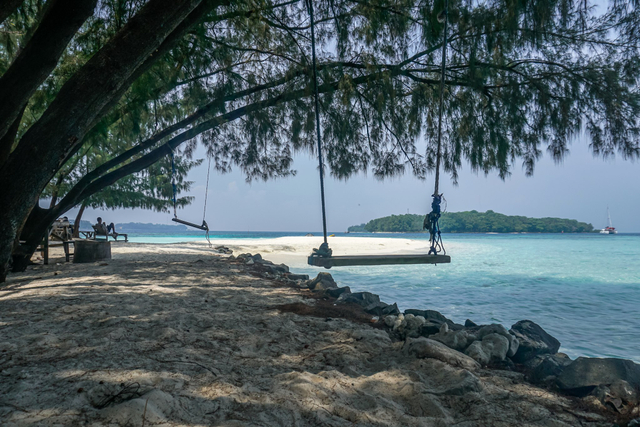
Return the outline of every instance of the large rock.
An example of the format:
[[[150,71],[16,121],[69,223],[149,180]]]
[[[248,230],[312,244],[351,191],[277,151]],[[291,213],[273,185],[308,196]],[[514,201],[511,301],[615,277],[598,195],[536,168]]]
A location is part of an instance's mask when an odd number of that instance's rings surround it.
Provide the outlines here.
[[[441,324],[446,322],[449,320],[443,315],[437,311],[433,310],[427,310],[407,309],[404,313],[405,315],[410,314],[417,316],[421,316],[427,321],[431,321],[432,323],[436,323]]]
[[[462,353],[452,349],[441,343],[424,337],[414,339],[408,338],[406,345],[407,352],[419,358],[433,358],[454,366],[470,370],[476,370],[481,366],[470,357]]]
[[[289,268],[288,266],[284,264],[276,265],[272,263],[262,262],[261,263],[265,269],[266,270],[274,274],[279,275],[289,273]],[[323,273],[318,273],[321,274]]]
[[[490,333],[492,334],[485,335],[481,341],[475,341],[469,345],[465,352],[465,354],[477,361],[482,365],[487,365],[504,361],[509,349],[509,340],[502,335],[495,333]]]
[[[536,356],[546,354],[556,354],[560,346],[560,342],[552,336],[547,333],[544,329],[532,321],[526,320],[522,320],[513,325],[510,331],[517,339],[519,343],[518,349],[512,357],[513,362],[523,363],[534,358]]]
[[[432,321],[425,321],[425,323],[421,326],[420,331],[420,335],[425,337],[429,337],[435,334],[439,333],[439,331],[441,324],[430,322]],[[415,316],[418,317],[423,317],[421,316]]]
[[[610,358],[591,358],[579,357],[565,368],[558,378],[557,384],[560,389],[576,395],[583,395],[587,394],[596,387],[602,385],[610,385],[619,380],[625,381],[633,387],[640,388],[640,366],[629,360]]]
[[[314,279],[306,283],[306,284],[310,290],[318,292],[325,291],[338,288],[338,286],[331,275],[328,273],[320,272]]]
[[[572,360],[567,357],[560,356],[559,354],[555,355],[546,354],[548,355],[538,356],[536,357],[540,359],[535,366],[527,376],[529,381],[534,384],[545,385],[553,383],[568,365],[572,363]]]
[[[631,386],[627,381],[621,380],[615,380],[609,387],[611,396],[615,398],[620,398],[624,402],[629,405],[633,406],[637,406],[640,401],[640,390],[636,387]]]
[[[414,337],[420,336],[420,332],[421,328],[426,322],[424,317],[419,316],[405,315],[406,325],[406,329],[411,332]]]
[[[339,297],[338,301],[342,303],[354,303],[364,307],[370,306],[374,303],[380,302],[380,299],[378,295],[367,292],[355,292],[357,293],[343,294]]]
[[[476,338],[476,336],[471,334],[465,330],[457,331],[452,331],[445,327],[449,325],[445,323],[441,329],[443,331],[429,337],[429,338],[440,342],[455,350],[463,352]]]
[[[391,315],[396,315],[400,313],[396,303],[392,305],[387,304],[383,302],[377,302],[365,307],[365,312],[378,316]]]
[[[511,333],[501,324],[491,324],[479,328],[476,334],[479,339],[483,339],[487,335],[495,333],[503,336],[508,339],[509,343],[509,349],[507,353],[507,357],[513,357],[516,353],[519,347],[519,342],[517,338]]]
[[[345,293],[347,294],[351,293],[350,286],[346,286],[344,287],[329,289],[325,292],[331,297],[336,298],[340,297],[341,295]]]

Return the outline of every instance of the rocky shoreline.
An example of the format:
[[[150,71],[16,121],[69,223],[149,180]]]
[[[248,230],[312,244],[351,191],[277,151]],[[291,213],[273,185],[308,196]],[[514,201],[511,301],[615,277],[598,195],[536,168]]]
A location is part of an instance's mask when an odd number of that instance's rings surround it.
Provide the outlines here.
[[[478,325],[468,318],[464,324],[457,324],[435,310],[408,309],[401,313],[396,303],[390,304],[381,301],[378,295],[367,292],[351,292],[350,287],[339,287],[329,273],[321,272],[313,279],[306,275],[297,275],[290,272],[285,264],[276,265],[257,254],[244,253],[238,256],[238,260],[254,267],[264,277],[284,281],[334,300],[334,304],[357,306],[364,312],[372,316],[372,321],[386,330],[393,341],[404,342],[402,351],[419,359],[428,358],[436,359],[453,366],[473,371],[485,368],[523,373],[527,382],[554,392],[579,399],[587,408],[606,414],[618,420],[620,426],[640,426],[640,365],[626,359],[577,357],[574,361],[563,353],[558,353],[561,343],[532,320],[519,320],[509,329],[500,324]]]

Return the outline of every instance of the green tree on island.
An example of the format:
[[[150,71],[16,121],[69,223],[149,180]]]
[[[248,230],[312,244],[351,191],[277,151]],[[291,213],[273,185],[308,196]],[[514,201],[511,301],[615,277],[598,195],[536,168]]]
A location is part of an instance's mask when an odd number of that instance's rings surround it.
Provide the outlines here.
[[[440,227],[442,232],[461,233],[491,232],[504,233],[520,232],[537,233],[577,233],[594,231],[592,225],[574,220],[557,218],[530,218],[522,216],[509,216],[489,210],[483,213],[474,210],[465,212],[444,212],[440,220]],[[384,232],[422,232],[424,216],[412,214],[404,214],[400,215],[393,215],[372,220],[360,226],[349,227],[349,231]]]
[[[0,225],[0,280],[4,280],[11,257],[16,270],[23,269],[51,220],[130,175],[142,173],[174,151],[190,157],[197,142],[204,145],[221,172],[238,166],[249,179],[267,179],[291,175],[293,154],[314,149],[308,14],[305,1],[151,0],[140,2],[106,0],[8,0],[0,5]],[[615,2],[598,16],[585,1],[553,0],[511,1],[491,0],[482,3],[450,1],[450,44],[446,70],[444,167],[456,180],[458,168],[467,160],[475,170],[497,171],[502,178],[521,160],[529,174],[545,148],[556,159],[562,159],[573,136],[585,131],[594,154],[636,158],[639,152],[637,119],[639,115],[637,27],[640,21],[633,3]],[[379,179],[409,171],[422,178],[434,165],[438,88],[443,26],[438,20],[444,1],[370,1],[314,1],[319,42],[319,76],[326,164],[334,177],[343,178],[368,169]],[[50,209],[37,209],[38,199],[62,169],[82,167],[75,157],[91,145],[97,134],[106,137],[107,155],[64,192]]]

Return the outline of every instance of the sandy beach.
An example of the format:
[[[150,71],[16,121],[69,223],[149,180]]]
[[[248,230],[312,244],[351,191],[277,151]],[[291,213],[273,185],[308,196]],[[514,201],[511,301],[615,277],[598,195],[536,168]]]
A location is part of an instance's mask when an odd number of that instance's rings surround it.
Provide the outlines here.
[[[31,267],[24,273],[12,274],[0,292],[0,426],[349,426],[611,426],[611,417],[586,410],[580,402],[528,384],[518,372],[481,369],[463,369],[432,358],[419,359],[407,352],[403,342],[394,342],[376,320],[355,308],[341,316],[333,301],[293,284],[268,277],[238,258],[217,254],[201,243],[159,245],[113,243],[113,260],[88,264],[53,263]],[[322,238],[303,237],[248,241],[215,241],[215,245],[226,245],[237,253],[261,253],[264,258],[293,267],[304,262],[310,247],[317,247]],[[426,243],[404,239],[332,238],[334,252],[368,253],[383,250],[388,253],[420,251]]]

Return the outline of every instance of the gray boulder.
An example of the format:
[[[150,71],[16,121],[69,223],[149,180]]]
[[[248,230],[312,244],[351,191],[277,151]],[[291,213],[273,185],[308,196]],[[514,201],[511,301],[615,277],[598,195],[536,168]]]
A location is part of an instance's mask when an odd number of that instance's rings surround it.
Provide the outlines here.
[[[421,327],[425,324],[426,320],[425,321],[424,317],[420,316],[407,315],[406,317],[405,315],[406,324],[406,328],[410,330],[412,330],[419,331]]]
[[[493,333],[484,336],[482,340],[472,342],[464,353],[483,365],[487,365],[504,361],[509,349],[509,340],[505,337],[497,333]]]
[[[637,406],[640,402],[640,390],[637,388],[630,385],[627,381],[621,380],[615,380],[609,387],[611,396],[621,399],[625,403],[632,406]]]
[[[425,322],[425,320],[422,316],[406,315],[403,323],[404,329],[404,334],[403,338],[409,337],[416,338],[421,336],[421,329]]]
[[[449,320],[443,315],[437,311],[433,310],[425,310],[407,309],[404,313],[405,315],[410,314],[417,316],[421,316],[425,318],[425,320],[435,323],[441,324],[446,322]]]
[[[457,331],[451,331],[444,327],[447,326],[446,322],[440,330],[443,331],[429,337],[432,339],[440,342],[446,345],[451,348],[461,352],[465,350],[476,338],[476,336],[471,334],[465,330]]]
[[[563,371],[565,367],[572,363],[572,360],[567,357],[560,356],[559,354],[553,355],[548,354],[541,356],[537,356],[536,365],[527,376],[528,379],[531,383],[541,385],[547,385],[553,383],[556,379]]]
[[[425,323],[421,326],[420,331],[420,335],[425,337],[429,337],[435,334],[439,333],[440,325],[441,324],[434,323],[430,321],[425,321]],[[419,317],[423,317],[421,316],[416,316]]]
[[[338,288],[337,284],[329,273],[320,272],[315,278],[307,283],[307,285],[310,290],[318,292]]]
[[[640,366],[629,360],[610,358],[593,358],[579,357],[565,368],[558,377],[557,384],[560,389],[572,394],[579,395],[585,395],[592,391],[595,387],[602,385],[610,385],[619,380],[625,381],[635,388],[640,388]]]
[[[337,298],[341,296],[341,295],[345,293],[347,294],[351,293],[349,286],[344,287],[328,289],[326,292],[330,297]]]
[[[480,368],[480,365],[470,357],[462,353],[452,349],[441,343],[424,337],[414,339],[409,338],[405,346],[407,352],[419,358],[433,358],[453,366],[463,368],[469,370],[475,370]]]
[[[482,339],[487,335],[495,333],[503,336],[509,340],[509,349],[507,353],[507,357],[513,357],[516,353],[519,347],[519,342],[517,338],[506,329],[503,325],[499,324],[493,324],[480,327],[477,332],[478,339]]]
[[[339,297],[338,302],[345,303],[354,303],[359,305],[365,307],[369,306],[374,303],[380,302],[380,299],[378,295],[367,292],[355,292],[357,293],[343,294]]]
[[[261,262],[261,263],[266,270],[274,274],[279,275],[289,273],[289,268],[286,264],[274,265],[273,263],[269,263]]]
[[[522,320],[513,325],[510,331],[517,339],[519,343],[517,350],[511,358],[515,363],[524,363],[538,355],[549,354],[556,354],[560,346],[560,342],[548,333],[541,327],[532,321],[526,320]]]
[[[396,315],[400,313],[397,307],[397,304],[390,305],[383,302],[376,302],[364,308],[366,313],[372,314],[377,316],[390,315]]]
[[[397,303],[393,303],[395,304],[387,305],[382,311],[381,315],[396,315],[400,314],[400,311],[397,306]]]

